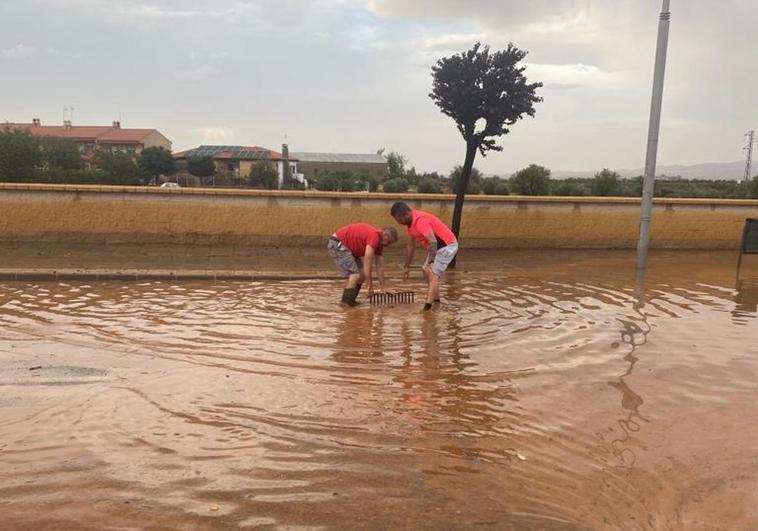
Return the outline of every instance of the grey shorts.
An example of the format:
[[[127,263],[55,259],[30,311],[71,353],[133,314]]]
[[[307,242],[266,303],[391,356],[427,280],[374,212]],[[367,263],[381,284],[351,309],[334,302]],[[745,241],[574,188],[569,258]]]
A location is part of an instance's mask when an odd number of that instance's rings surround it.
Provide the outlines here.
[[[347,277],[353,274],[358,274],[362,271],[363,265],[362,259],[354,257],[351,251],[345,247],[342,243],[337,240],[330,238],[327,245],[327,251],[337,267],[340,271],[343,277]]]
[[[439,249],[436,254],[433,262],[431,265],[431,269],[434,274],[440,277],[443,276],[447,268],[456,255],[458,250],[458,242],[447,245]],[[428,261],[423,264],[428,266]]]

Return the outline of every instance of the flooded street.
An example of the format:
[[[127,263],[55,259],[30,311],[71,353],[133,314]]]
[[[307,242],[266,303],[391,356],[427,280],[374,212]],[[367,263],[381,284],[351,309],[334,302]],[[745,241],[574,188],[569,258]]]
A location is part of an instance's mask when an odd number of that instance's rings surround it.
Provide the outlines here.
[[[743,281],[735,282],[735,253],[657,253],[643,284],[635,282],[632,254],[593,252],[538,259],[482,256],[470,270],[471,254],[445,281],[441,308],[421,314],[419,304],[343,309],[337,303],[341,284],[331,280],[244,282],[220,281],[14,281],[0,282],[0,508],[4,529],[414,529],[757,529],[758,518],[758,258],[743,262]],[[418,278],[408,285],[419,295],[423,288]]]

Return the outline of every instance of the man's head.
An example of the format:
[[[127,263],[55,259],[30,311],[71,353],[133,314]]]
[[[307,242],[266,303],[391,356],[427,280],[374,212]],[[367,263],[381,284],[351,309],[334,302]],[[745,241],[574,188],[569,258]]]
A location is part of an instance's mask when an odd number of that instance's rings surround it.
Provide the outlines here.
[[[411,209],[406,203],[402,202],[397,202],[393,204],[390,212],[391,216],[399,223],[406,226],[410,226],[412,222],[412,218]]]
[[[382,245],[385,247],[394,243],[398,240],[398,235],[397,230],[393,227],[384,227],[382,230]]]

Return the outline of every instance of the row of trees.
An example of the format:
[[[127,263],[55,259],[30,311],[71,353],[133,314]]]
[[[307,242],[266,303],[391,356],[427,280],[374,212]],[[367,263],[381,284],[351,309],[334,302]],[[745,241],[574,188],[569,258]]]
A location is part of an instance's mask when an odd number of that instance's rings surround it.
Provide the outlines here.
[[[40,138],[20,129],[10,129],[6,127],[0,130],[0,181],[9,182],[34,182],[88,184],[124,184],[137,185],[156,180],[159,175],[173,175],[176,171],[176,164],[170,152],[160,147],[145,148],[136,158],[131,154],[119,151],[101,150],[95,152],[93,161],[98,170],[86,169],[84,160],[76,144],[68,140]]]
[[[642,177],[623,178],[616,172],[604,168],[590,178],[552,179],[550,170],[540,165],[532,164],[508,177],[493,176],[485,178],[477,168],[472,166],[464,195],[510,195],[597,196],[640,197],[642,192]],[[388,163],[388,178],[382,186],[382,191],[394,193],[414,191],[421,193],[445,193],[458,194],[464,168],[457,165],[446,177],[436,172],[418,173],[414,167],[407,168],[407,159],[399,153],[391,152],[386,155]],[[661,197],[706,198],[758,198],[758,175],[750,183],[744,183],[728,180],[711,181],[679,179],[660,179],[656,181],[655,195]]]

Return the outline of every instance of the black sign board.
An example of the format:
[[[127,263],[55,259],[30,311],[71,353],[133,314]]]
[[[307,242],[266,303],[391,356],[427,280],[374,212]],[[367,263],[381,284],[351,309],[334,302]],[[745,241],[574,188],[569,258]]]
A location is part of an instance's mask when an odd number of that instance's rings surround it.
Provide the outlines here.
[[[745,253],[758,253],[758,219],[746,219],[743,235],[741,251]]]

